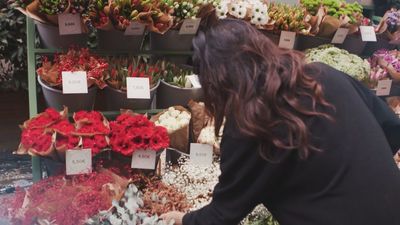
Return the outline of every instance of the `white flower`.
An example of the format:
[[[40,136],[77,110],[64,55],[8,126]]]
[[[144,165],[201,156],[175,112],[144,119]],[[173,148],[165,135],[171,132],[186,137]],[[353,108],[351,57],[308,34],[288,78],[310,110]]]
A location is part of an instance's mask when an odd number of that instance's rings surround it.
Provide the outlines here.
[[[218,18],[223,19],[227,17],[228,9],[228,3],[224,1],[222,2],[216,6],[216,14]]]
[[[215,129],[214,126],[208,126],[202,129],[198,138],[198,142],[202,144],[205,144],[214,145],[216,141],[215,133]]]
[[[229,14],[237,18],[245,18],[247,13],[247,3],[243,2],[239,2],[241,3],[232,3],[229,8]]]

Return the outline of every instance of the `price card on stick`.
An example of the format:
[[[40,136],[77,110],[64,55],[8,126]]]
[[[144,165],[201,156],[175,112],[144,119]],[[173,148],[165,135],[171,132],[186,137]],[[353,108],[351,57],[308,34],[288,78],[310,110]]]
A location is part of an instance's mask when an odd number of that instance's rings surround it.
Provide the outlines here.
[[[82,32],[81,22],[81,18],[79,14],[71,14],[67,13],[69,14],[59,14],[58,17],[59,29],[59,33],[60,35],[64,35],[81,34]]]
[[[69,71],[63,71],[62,74],[62,82],[63,94],[77,94],[88,93],[87,76],[86,72],[84,71],[77,71],[73,72]]]
[[[342,44],[345,40],[348,34],[349,30],[350,29],[344,28],[339,28],[336,32],[331,42],[333,44]]]
[[[150,87],[149,78],[141,77],[128,77],[126,81],[127,85],[127,98],[130,99],[150,99]]]
[[[184,22],[183,22],[179,32],[180,35],[185,35],[196,34],[200,24],[201,20],[200,18],[196,18],[194,19],[185,19]]]
[[[280,37],[279,43],[279,47],[287,49],[293,49],[295,44],[296,33],[294,32],[282,31]]]
[[[187,75],[187,80],[188,78],[191,83],[194,89],[195,88],[200,88],[202,87],[199,80],[198,75],[189,75],[188,77]]]
[[[143,35],[144,32],[146,27],[144,24],[134,21],[135,22],[131,22],[129,26],[126,29],[124,34],[127,36],[139,36]]]
[[[92,172],[92,154],[91,149],[84,149],[80,150],[67,150],[66,153],[66,174],[69,175],[74,175],[90,173]]]
[[[381,80],[377,82],[379,83],[378,84],[376,94],[378,96],[388,96],[390,94],[392,85],[392,80]]]
[[[359,26],[360,30],[363,43],[364,42],[377,42],[377,36],[376,38],[375,28],[371,26]]]
[[[213,158],[213,146],[207,144],[191,143],[190,146],[190,162],[197,165],[208,166],[209,166],[212,164]]]
[[[156,163],[156,151],[150,150],[138,150],[134,152],[132,156],[131,168],[140,169],[151,169],[151,170],[155,169]]]

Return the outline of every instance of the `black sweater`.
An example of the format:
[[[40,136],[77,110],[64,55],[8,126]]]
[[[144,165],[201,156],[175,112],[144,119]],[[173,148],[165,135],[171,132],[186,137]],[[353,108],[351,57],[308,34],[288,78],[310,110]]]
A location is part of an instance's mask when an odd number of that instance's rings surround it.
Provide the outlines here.
[[[323,86],[325,98],[337,108],[334,115],[335,123],[324,119],[315,119],[307,122],[313,137],[313,144],[324,151],[313,153],[307,160],[299,160],[297,152],[288,152],[280,163],[271,163],[262,159],[257,150],[257,141],[237,134],[237,129],[228,120],[221,145],[221,167],[222,173],[214,190],[213,199],[209,205],[199,210],[186,214],[183,219],[183,225],[237,225],[257,204],[264,204],[271,212],[281,225],[400,225],[400,173],[393,159],[393,155],[400,147],[400,121],[384,102],[378,98],[361,84],[345,74],[323,64],[313,64],[322,70],[316,77]]]

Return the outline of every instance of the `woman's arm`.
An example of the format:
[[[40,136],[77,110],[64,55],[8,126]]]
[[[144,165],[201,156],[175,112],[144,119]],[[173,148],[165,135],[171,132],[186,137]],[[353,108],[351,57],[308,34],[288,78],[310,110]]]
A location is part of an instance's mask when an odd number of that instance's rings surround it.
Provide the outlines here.
[[[371,111],[382,128],[390,145],[392,149],[394,155],[400,148],[400,120],[384,101],[377,97],[374,93],[359,82],[348,76],[347,76],[355,88]]]
[[[186,214],[183,219],[183,225],[236,225],[257,205],[261,203],[265,198],[265,196],[273,186],[272,178],[278,164],[272,164],[262,159],[259,155],[256,141],[250,139],[234,137],[231,133],[235,130],[228,130],[233,126],[226,125],[221,147],[221,174],[219,181],[214,190],[212,202],[207,206],[199,210]]]

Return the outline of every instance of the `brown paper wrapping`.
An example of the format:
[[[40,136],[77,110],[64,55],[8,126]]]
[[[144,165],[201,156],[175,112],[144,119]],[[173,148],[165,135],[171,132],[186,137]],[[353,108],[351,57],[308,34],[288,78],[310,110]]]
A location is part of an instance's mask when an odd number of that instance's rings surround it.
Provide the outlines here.
[[[202,129],[206,126],[210,119],[210,118],[207,114],[204,105],[199,103],[192,100],[190,100],[188,104],[191,114],[191,119],[193,136],[193,140],[197,141]]]
[[[340,20],[337,18],[330,16],[326,15],[328,16],[325,16],[320,25],[318,35],[319,36],[328,38],[333,36],[340,26]]]
[[[19,155],[24,155],[28,154],[32,156],[40,156],[50,158],[54,160],[58,160],[57,154],[56,154],[54,145],[55,137],[55,133],[53,133],[52,138],[52,143],[49,148],[45,151],[44,152],[40,152],[33,148],[24,146],[21,142],[18,147],[18,149],[13,153]],[[49,132],[48,130],[47,132]]]
[[[173,148],[177,149],[185,153],[189,153],[189,125],[186,126],[181,128],[169,134],[170,142],[170,147]],[[167,111],[168,110],[165,110],[150,118],[152,119],[149,119],[153,122],[157,121],[161,115]],[[181,111],[185,111],[189,113],[190,115],[190,112],[185,108],[181,106],[173,106],[174,109]]]

